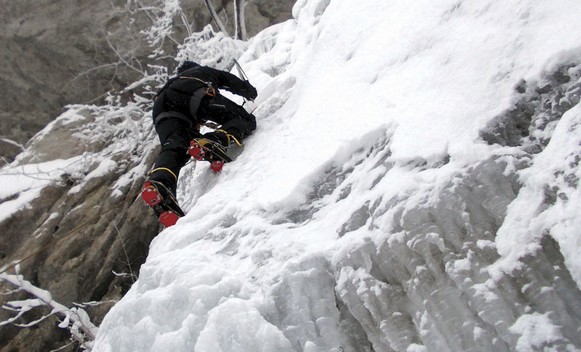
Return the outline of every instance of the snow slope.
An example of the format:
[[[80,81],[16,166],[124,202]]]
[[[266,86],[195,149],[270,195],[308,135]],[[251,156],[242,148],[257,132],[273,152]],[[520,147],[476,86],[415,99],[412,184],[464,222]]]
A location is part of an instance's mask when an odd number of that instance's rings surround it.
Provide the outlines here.
[[[255,105],[259,128],[246,142],[245,152],[219,175],[212,174],[205,164],[190,164],[182,173],[179,193],[188,215],[155,239],[137,282],[104,319],[93,351],[422,351],[568,349],[581,349],[579,333],[581,267],[579,236],[579,126],[581,114],[578,104],[557,121],[553,139],[541,153],[530,157],[529,168],[521,172],[516,161],[524,153],[519,148],[485,143],[478,135],[493,119],[512,107],[515,87],[520,80],[538,80],[560,63],[581,55],[581,3],[573,0],[447,1],[407,1],[299,0],[293,8],[294,19],[270,28],[253,38],[240,62],[260,93]],[[560,247],[564,263],[538,252],[550,247],[540,237],[548,232]],[[555,183],[565,194],[551,205],[544,204],[544,190]],[[572,176],[564,181],[555,176],[558,170]],[[536,277],[562,279],[558,283]]]

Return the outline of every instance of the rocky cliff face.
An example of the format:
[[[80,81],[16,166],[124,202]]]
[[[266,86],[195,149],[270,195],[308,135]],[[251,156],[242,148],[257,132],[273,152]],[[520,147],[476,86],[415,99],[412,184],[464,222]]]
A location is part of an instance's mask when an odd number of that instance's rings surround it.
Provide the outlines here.
[[[35,285],[51,292],[54,299],[69,307],[76,303],[99,301],[104,303],[88,309],[98,320],[124,292],[136,277],[140,264],[144,262],[150,241],[158,232],[157,222],[137,199],[142,182],[156,145],[150,124],[126,124],[121,116],[109,116],[106,122],[102,112],[81,109],[67,114],[54,122],[32,141],[20,160],[25,165],[33,160],[41,165],[63,159],[74,165],[73,169],[57,171],[58,175],[24,170],[21,176],[52,179],[29,205],[1,221],[2,241],[1,250],[4,264],[21,259],[22,274]],[[1,351],[46,351],[63,346],[62,336],[55,328],[53,319],[34,329],[3,327],[0,341]],[[17,207],[9,204],[26,195],[24,191],[3,200],[2,204],[11,208]],[[135,182],[123,182],[129,175],[136,176]],[[60,148],[65,144],[73,148]],[[116,184],[121,186],[112,192]],[[33,319],[34,315],[24,319]]]
[[[136,10],[139,3],[125,0],[102,1],[44,0],[0,0],[0,44],[3,49],[0,58],[0,104],[2,108],[0,112],[0,164],[13,160],[14,156],[22,151],[22,147],[32,136],[63,111],[66,104],[101,103],[107,91],[123,88],[140,77],[147,61],[148,50],[147,44],[139,32],[152,23],[144,12]],[[249,2],[246,8],[247,31],[251,35],[272,24],[288,19],[292,3],[267,0]],[[198,31],[211,21],[203,0],[183,1],[182,5],[193,30]],[[224,22],[233,24],[231,1],[214,1],[215,6]],[[179,43],[187,33],[184,27],[176,24],[175,38]],[[168,52],[175,52],[175,44],[167,42]]]
[[[78,1],[14,1],[4,0],[0,2],[2,6],[0,44],[4,47],[0,67],[0,75],[3,89],[0,99],[2,107],[0,127],[2,131],[2,137],[24,144],[38,131],[63,111],[66,104],[102,101],[104,93],[112,89],[122,87],[136,78],[136,74],[125,65],[121,65],[113,47],[123,47],[123,55],[128,55],[130,51],[136,50],[136,58],[143,58],[143,52],[139,52],[139,47],[144,44],[138,40],[132,42],[130,38],[138,38],[136,29],[128,27],[129,17],[123,7],[124,1],[104,2]],[[2,157],[10,159],[22,150],[16,146],[2,142]]]

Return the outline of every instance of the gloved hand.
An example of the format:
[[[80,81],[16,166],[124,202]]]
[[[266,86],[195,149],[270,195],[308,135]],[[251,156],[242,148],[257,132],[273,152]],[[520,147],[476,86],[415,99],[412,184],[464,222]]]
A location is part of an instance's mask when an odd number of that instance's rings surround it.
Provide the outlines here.
[[[257,92],[256,88],[249,83],[249,81],[245,81],[246,85],[245,89],[242,96],[247,99],[250,100],[254,100],[257,96],[258,93]]]

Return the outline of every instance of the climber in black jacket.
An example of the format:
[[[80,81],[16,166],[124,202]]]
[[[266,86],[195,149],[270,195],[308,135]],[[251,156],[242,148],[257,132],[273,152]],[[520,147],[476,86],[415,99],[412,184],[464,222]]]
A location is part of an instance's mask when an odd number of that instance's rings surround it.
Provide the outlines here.
[[[257,90],[247,81],[242,80],[232,74],[190,61],[186,61],[178,67],[176,76],[169,79],[165,85],[158,92],[155,98],[152,115],[155,128],[162,146],[161,150],[145,184],[142,196],[148,205],[152,206],[161,220],[162,207],[155,206],[159,203],[180,216],[184,216],[175,199],[179,171],[189,159],[188,150],[191,139],[203,137],[226,148],[233,141],[240,142],[256,128],[256,118],[241,106],[221,95],[219,90],[224,89],[253,101],[257,96]],[[199,131],[201,124],[211,121],[221,125],[220,129],[202,136]],[[175,215],[170,222],[178,220]]]

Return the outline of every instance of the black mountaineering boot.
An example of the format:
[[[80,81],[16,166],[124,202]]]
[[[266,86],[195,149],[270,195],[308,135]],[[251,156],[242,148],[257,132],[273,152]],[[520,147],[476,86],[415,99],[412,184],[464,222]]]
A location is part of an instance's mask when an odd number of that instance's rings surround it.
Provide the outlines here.
[[[210,162],[212,171],[219,172],[222,170],[224,163],[231,162],[232,158],[228,154],[230,147],[235,144],[241,147],[241,143],[232,135],[222,130],[216,130],[218,131],[208,133],[199,138],[194,138],[191,142],[190,147],[188,151],[189,155],[195,159],[200,161],[204,160]]]

